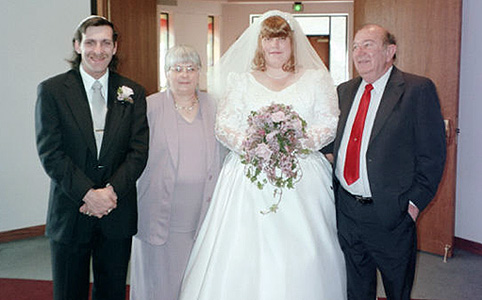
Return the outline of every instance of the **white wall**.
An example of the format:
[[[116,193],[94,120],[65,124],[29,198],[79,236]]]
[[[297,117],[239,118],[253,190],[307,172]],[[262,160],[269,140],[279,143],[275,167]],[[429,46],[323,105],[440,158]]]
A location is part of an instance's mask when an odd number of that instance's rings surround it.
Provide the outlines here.
[[[72,35],[79,21],[90,14],[90,0],[43,0],[39,1],[29,0],[8,0],[2,2],[0,13],[1,42],[0,53],[0,88],[1,92],[0,127],[0,232],[27,227],[45,224],[46,212],[48,200],[49,181],[40,164],[35,147],[34,122],[34,107],[36,99],[36,87],[40,81],[58,73],[66,71],[69,67],[64,59],[70,57]]]
[[[482,244],[482,241],[482,140],[482,101],[481,97],[482,69],[482,41],[480,37],[480,28],[482,28],[482,19],[480,15],[482,11],[482,0],[463,0],[463,12],[461,58],[459,121],[460,134],[458,140],[458,160],[456,206],[455,236]]]

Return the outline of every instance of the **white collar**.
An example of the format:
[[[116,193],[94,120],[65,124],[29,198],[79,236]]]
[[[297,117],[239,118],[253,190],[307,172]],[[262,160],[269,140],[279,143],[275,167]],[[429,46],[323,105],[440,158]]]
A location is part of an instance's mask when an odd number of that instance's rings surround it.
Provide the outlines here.
[[[389,79],[391,72],[393,69],[393,64],[381,77],[374,82],[372,83],[373,87],[376,92],[383,91]],[[362,85],[360,86],[364,88],[368,83],[364,80],[362,80]]]
[[[79,70],[86,90],[90,90],[95,81],[99,81],[102,85],[102,90],[105,92],[102,94],[106,95],[107,88],[108,84],[109,73],[109,69],[107,69],[106,73],[101,77],[98,79],[96,79],[90,75],[86,72],[81,64],[79,67]]]

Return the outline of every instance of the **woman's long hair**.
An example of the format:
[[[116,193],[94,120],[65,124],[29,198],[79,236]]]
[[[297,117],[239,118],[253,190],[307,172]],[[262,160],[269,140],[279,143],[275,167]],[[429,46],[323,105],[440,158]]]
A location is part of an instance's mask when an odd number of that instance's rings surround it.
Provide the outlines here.
[[[271,16],[263,21],[258,39],[258,44],[253,61],[253,69],[261,71],[266,71],[266,62],[263,51],[262,46],[262,38],[289,38],[290,40],[291,53],[290,57],[286,63],[282,67],[283,71],[288,72],[295,72],[294,42],[293,37],[293,32],[288,22],[283,18],[279,16]]]

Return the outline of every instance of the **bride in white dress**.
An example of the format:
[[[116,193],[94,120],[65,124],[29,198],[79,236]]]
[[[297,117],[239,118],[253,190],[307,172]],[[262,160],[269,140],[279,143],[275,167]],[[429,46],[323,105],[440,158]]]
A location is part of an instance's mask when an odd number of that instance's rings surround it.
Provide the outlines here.
[[[183,281],[180,300],[346,300],[346,278],[344,261],[337,236],[331,165],[318,150],[332,141],[334,137],[338,118],[338,103],[333,82],[327,70],[308,42],[299,25],[290,14],[271,10],[255,21],[226,53],[217,65],[214,94],[220,96],[216,128],[217,138],[232,151],[227,156],[214,193],[210,207],[194,246]],[[314,151],[305,157],[298,157],[302,172],[301,180],[295,184],[294,189],[283,189],[282,200],[276,213],[263,214],[259,213],[278,201],[273,196],[274,187],[268,184],[261,190],[247,178],[240,156],[243,152],[242,143],[246,137],[247,119],[250,113],[273,103],[289,104],[307,123],[308,138],[302,141],[304,147]]]

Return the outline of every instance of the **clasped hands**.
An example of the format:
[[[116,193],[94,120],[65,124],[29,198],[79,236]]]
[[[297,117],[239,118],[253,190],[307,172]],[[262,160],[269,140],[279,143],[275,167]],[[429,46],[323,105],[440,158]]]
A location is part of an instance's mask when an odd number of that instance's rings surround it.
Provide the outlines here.
[[[96,189],[91,188],[86,194],[83,199],[84,203],[80,208],[79,211],[89,216],[93,216],[99,218],[99,219],[107,215],[114,209],[117,207],[117,195],[111,185],[104,188]]]

